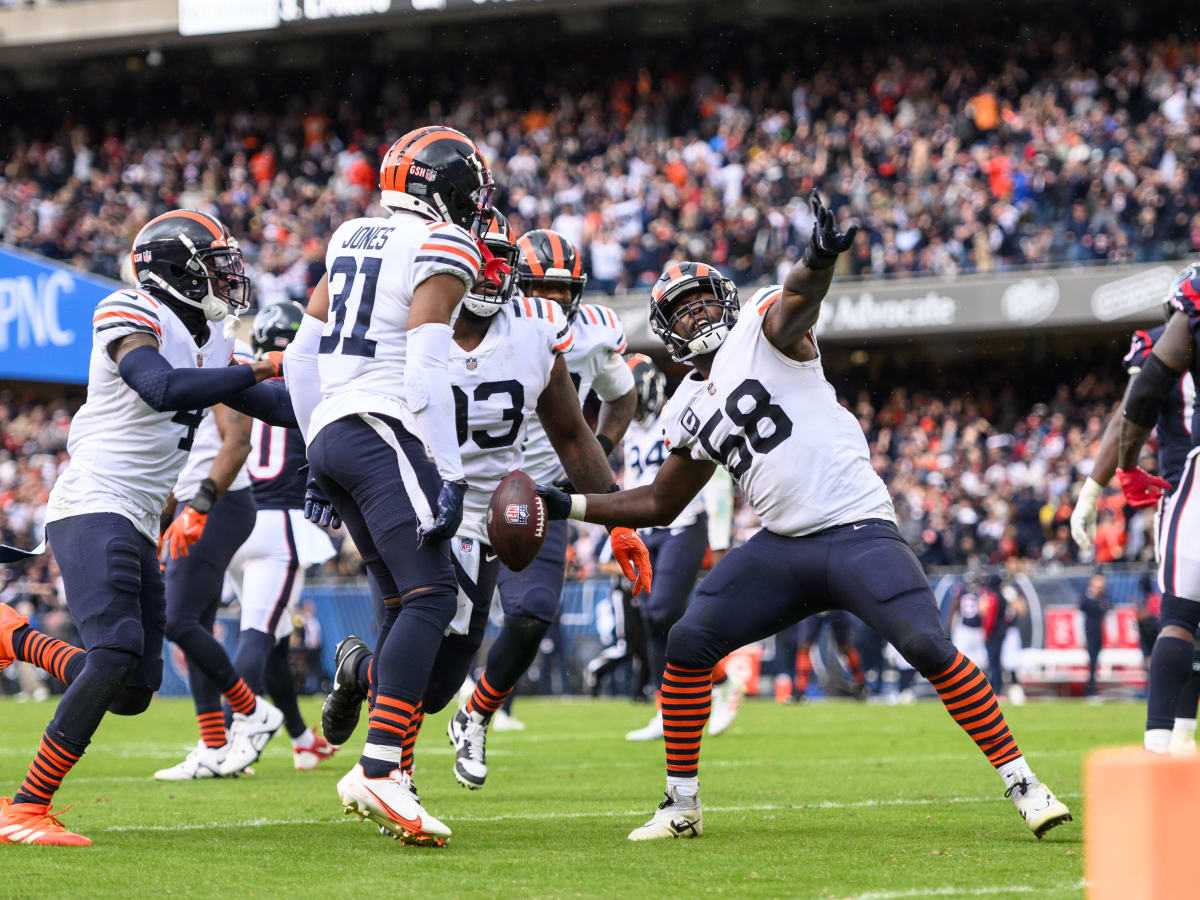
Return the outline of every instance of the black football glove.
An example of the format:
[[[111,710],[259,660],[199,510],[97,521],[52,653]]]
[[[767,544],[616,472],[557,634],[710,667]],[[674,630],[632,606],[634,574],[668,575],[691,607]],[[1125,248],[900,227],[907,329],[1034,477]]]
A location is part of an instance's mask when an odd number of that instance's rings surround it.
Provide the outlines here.
[[[828,268],[834,265],[838,256],[850,248],[858,231],[858,225],[851,226],[845,234],[839,230],[834,213],[824,206],[816,190],[810,194],[809,203],[815,219],[811,238],[802,258],[803,263],[810,268],[815,269]]]
[[[545,504],[548,518],[552,521],[559,520],[564,520],[568,518],[571,510],[571,498],[569,494],[555,486],[538,486],[535,491]]]
[[[436,541],[449,539],[457,532],[463,517],[463,498],[467,485],[466,481],[453,481],[443,480],[436,504],[434,524],[428,529],[418,528],[418,534],[422,540]]]
[[[341,526],[342,520],[335,510],[331,502],[324,494],[317,483],[315,477],[309,472],[307,480],[304,507],[304,517],[318,525],[331,527],[335,529]],[[299,471],[303,472],[309,467],[305,466]]]

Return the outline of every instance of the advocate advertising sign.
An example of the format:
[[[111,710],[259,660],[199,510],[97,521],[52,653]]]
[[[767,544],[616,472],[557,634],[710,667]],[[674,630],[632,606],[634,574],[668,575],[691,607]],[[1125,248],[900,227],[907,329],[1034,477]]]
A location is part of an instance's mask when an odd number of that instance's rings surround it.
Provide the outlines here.
[[[112,291],[121,288],[119,283],[0,244],[0,379],[62,382],[83,384],[87,382],[91,345],[91,319],[96,304]]]

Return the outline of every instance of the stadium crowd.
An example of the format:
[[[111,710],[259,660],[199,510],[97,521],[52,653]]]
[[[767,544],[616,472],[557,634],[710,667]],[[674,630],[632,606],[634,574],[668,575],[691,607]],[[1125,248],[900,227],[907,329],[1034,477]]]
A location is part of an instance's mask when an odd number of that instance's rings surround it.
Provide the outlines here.
[[[974,389],[971,398],[897,389],[878,397],[861,391],[849,403],[867,434],[875,466],[891,488],[904,535],[927,567],[1002,563],[1013,569],[1080,562],[1079,550],[1070,539],[1068,521],[1077,485],[1090,470],[1090,460],[1119,389],[1115,382],[1084,378],[1074,389],[1062,386],[1046,401],[1024,406],[1013,393]],[[0,542],[25,548],[41,540],[43,508],[56,474],[66,464],[66,439],[71,413],[80,400],[37,403],[0,393]],[[1101,563],[1150,559],[1150,515],[1125,509],[1119,490],[1112,488],[1102,504],[1094,559]],[[29,563],[5,568],[0,600],[11,603],[29,601],[36,607],[59,606],[57,572],[48,553]],[[595,575],[602,535],[579,530],[568,558],[571,578]],[[326,575],[355,575],[363,571],[356,551],[339,530],[340,554],[326,565]],[[759,528],[755,516],[739,497],[735,505],[735,543],[743,542]]]
[[[553,226],[583,247],[592,285],[611,294],[645,288],[671,257],[713,260],[740,284],[773,277],[796,258],[811,227],[804,195],[816,185],[834,208],[862,223],[865,233],[841,264],[845,275],[951,274],[1039,264],[1167,260],[1200,250],[1200,53],[1180,40],[1105,39],[1101,26],[1069,30],[1073,10],[1045,24],[1028,23],[1014,42],[999,28],[967,50],[948,37],[914,37],[902,58],[845,46],[800,77],[783,37],[710,35],[687,54],[589,48],[589,66],[562,66],[558,46],[534,64],[549,71],[519,80],[485,56],[440,80],[398,66],[387,77],[359,62],[340,72],[338,92],[291,77],[245,85],[231,72],[205,67],[203,79],[147,78],[77,111],[38,133],[16,126],[0,139],[0,240],[114,276],[138,226],[171,206],[207,208],[232,226],[252,261],[260,304],[304,296],[320,275],[325,237],[372,202],[380,153],[396,136],[419,122],[444,120],[478,139],[518,231]],[[33,109],[17,122],[39,121]],[[129,121],[130,107],[146,117]]]

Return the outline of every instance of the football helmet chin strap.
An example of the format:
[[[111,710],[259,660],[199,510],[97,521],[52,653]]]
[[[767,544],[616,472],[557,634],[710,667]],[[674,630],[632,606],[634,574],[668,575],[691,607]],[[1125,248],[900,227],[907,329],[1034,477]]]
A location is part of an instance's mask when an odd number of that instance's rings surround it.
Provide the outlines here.
[[[492,301],[469,291],[464,297],[463,306],[466,310],[477,316],[485,318],[492,317],[498,313],[502,305],[509,301]]]
[[[452,222],[449,212],[439,196],[434,195],[433,199],[437,205],[407,193],[393,190],[382,190],[380,197],[380,205],[392,212],[410,212],[422,217],[437,221]]]
[[[724,322],[717,322],[702,327],[701,333],[685,343],[688,351],[687,356],[676,357],[676,361],[680,362],[713,352],[719,348],[727,336],[730,326]]]
[[[230,308],[228,302],[214,293],[211,278],[205,276],[206,296],[200,300],[194,300],[183,295],[156,273],[148,271],[146,278],[177,300],[189,306],[202,310],[207,320],[213,322],[223,321],[227,316]],[[189,268],[193,265],[198,265],[207,274],[207,266],[199,259],[197,248],[187,235],[180,233],[177,238],[190,250]]]

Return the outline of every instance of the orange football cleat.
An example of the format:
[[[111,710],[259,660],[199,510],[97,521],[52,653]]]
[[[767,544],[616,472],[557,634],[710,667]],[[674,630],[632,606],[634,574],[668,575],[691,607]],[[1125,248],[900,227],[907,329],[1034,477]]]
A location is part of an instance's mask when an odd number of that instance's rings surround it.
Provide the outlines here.
[[[0,603],[0,669],[4,669],[16,660],[15,650],[13,644],[13,634],[15,630],[28,624],[27,617],[19,615],[12,607],[4,603]]]
[[[83,836],[66,830],[57,817],[69,807],[56,813],[50,810],[50,806],[30,803],[14,804],[10,798],[0,798],[0,843],[51,846],[90,846],[93,841]]]

